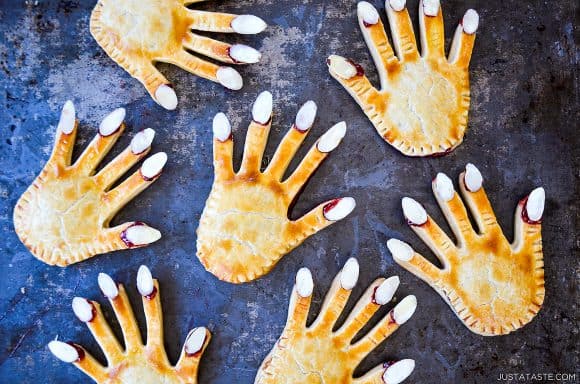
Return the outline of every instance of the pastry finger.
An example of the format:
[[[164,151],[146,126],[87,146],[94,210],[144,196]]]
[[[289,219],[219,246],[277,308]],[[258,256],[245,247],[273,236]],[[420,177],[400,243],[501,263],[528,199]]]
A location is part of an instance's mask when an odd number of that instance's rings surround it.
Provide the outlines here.
[[[440,207],[447,221],[457,240],[459,247],[463,246],[466,242],[474,237],[475,233],[468,217],[466,209],[459,195],[454,189],[451,179],[446,175],[442,173],[438,173],[432,183],[433,192]]]
[[[352,291],[357,282],[359,274],[359,265],[356,258],[349,258],[343,267],[341,271],[335,278],[326,296],[318,317],[312,326],[326,328],[324,329],[332,330],[338,318],[339,318],[345,307]]]
[[[380,307],[390,302],[395,292],[399,285],[399,279],[396,275],[387,279],[380,278],[374,281],[367,289],[361,297],[340,329],[336,332],[338,337],[342,338],[346,343],[350,343],[359,331],[365,326]]]
[[[411,359],[404,359],[393,362],[387,362],[374,368],[361,377],[353,380],[353,384],[399,384],[409,377],[415,368],[415,361]]]
[[[445,43],[444,30],[444,22],[441,8],[439,0],[421,0],[419,7],[419,20],[421,40],[421,52],[423,57],[427,57],[427,56],[440,58],[444,57],[444,47]]]
[[[252,121],[249,125],[245,141],[243,157],[239,172],[243,175],[254,175],[260,172],[261,164],[263,155],[267,142],[272,120],[272,112],[273,104],[271,92],[265,91],[259,94],[253,105],[252,112]]]
[[[421,255],[414,251],[408,244],[397,239],[389,239],[387,242],[387,246],[393,257],[396,262],[403,267],[429,284],[436,284],[443,278],[443,271],[435,266]]]
[[[299,330],[305,328],[311,302],[314,284],[313,283],[312,275],[309,269],[304,267],[299,269],[296,275],[295,284],[293,288],[290,300],[286,327],[291,330]]]
[[[104,295],[108,298],[110,303],[113,308],[123,334],[125,347],[127,351],[131,351],[142,345],[142,338],[131,306],[124,287],[122,284],[118,284],[108,275],[104,273],[99,273],[98,278],[98,285]]]
[[[390,73],[394,73],[399,67],[399,61],[395,55],[393,50],[388,40],[385,28],[375,7],[366,1],[362,1],[358,3],[357,10],[359,25],[366,43],[373,59],[378,72],[381,84],[381,89],[384,89],[387,83],[387,79]]]
[[[316,117],[317,110],[317,106],[314,101],[310,100],[303,104],[300,108],[295,119],[295,122],[282,140],[272,158],[268,167],[264,172],[271,174],[275,180],[281,180],[289,164],[298,150],[313,124]]]
[[[410,227],[429,247],[437,256],[445,269],[449,264],[449,259],[457,254],[457,249],[451,240],[447,235],[427,213],[420,203],[413,199],[405,196],[402,200],[402,206],[404,215]]]
[[[291,223],[293,229],[298,235],[297,241],[300,241],[336,222],[348,216],[356,206],[355,200],[351,197],[344,197],[331,200],[321,204],[297,220]]]
[[[112,228],[106,228],[103,230],[102,241],[108,248],[103,252],[108,252],[116,250],[136,248],[142,247],[150,244],[160,239],[162,233],[142,222],[128,222]]]
[[[354,354],[366,355],[372,351],[377,346],[388,337],[403,324],[409,320],[416,310],[417,302],[416,297],[412,295],[408,295],[402,300],[372,329],[360,340],[351,346]]]
[[[177,372],[185,378],[190,380],[197,377],[198,370],[200,359],[208,345],[211,338],[211,333],[206,327],[197,327],[189,332],[176,367]]]
[[[363,108],[366,113],[372,113],[371,109],[375,102],[380,99],[379,92],[370,82],[366,76],[362,67],[351,60],[345,58],[337,55],[332,55],[327,58],[327,63],[331,76],[336,79]]]
[[[451,46],[448,60],[451,63],[463,68],[467,68],[469,65],[475,40],[476,32],[479,25],[479,15],[475,10],[469,9],[465,14],[462,20],[456,30]]]
[[[125,128],[123,121],[126,113],[124,108],[118,108],[105,117],[100,124],[97,135],[81,155],[74,165],[81,173],[91,175],[101,161],[107,154]]]
[[[229,33],[235,32],[239,34],[257,34],[263,31],[267,26],[265,22],[257,16],[249,15],[239,15],[193,10],[188,10],[191,20],[190,28],[196,30],[203,31]]]
[[[191,33],[188,33],[184,39],[183,44],[185,48],[205,56],[225,63],[234,64],[240,64],[255,63],[259,62],[261,55],[258,51],[251,47],[241,44],[232,45],[203,36]]]
[[[167,161],[167,155],[163,152],[158,152],[145,160],[140,169],[136,171],[119,185],[106,193],[103,199],[105,206],[103,219],[107,222],[129,201],[148,187],[159,178]]]
[[[99,303],[79,297],[75,297],[72,302],[72,307],[76,317],[87,325],[96,340],[104,353],[109,364],[114,364],[119,361],[122,353],[123,353],[122,348],[104,317],[100,307]]]
[[[138,271],[137,280],[137,287],[139,292],[142,296],[142,301],[146,319],[147,331],[147,339],[146,343],[147,347],[160,353],[165,354],[163,343],[163,321],[158,280],[152,278],[151,272],[145,265],[141,265]]]
[[[469,208],[481,234],[490,233],[502,233],[491,204],[482,185],[483,179],[479,169],[469,162],[466,166],[465,171],[460,174],[459,179],[459,184],[463,199]]]
[[[527,246],[531,246],[533,250],[532,254],[541,261],[543,257],[542,248],[541,225],[545,202],[545,193],[544,188],[540,187],[535,189],[527,196],[519,202],[516,210],[514,230],[515,234],[512,246],[515,252],[519,252]]]
[[[168,110],[175,110],[177,106],[178,102],[177,96],[170,83],[159,71],[152,63],[149,62],[143,65],[142,65],[139,71],[131,74],[139,80],[145,87],[151,96],[159,105]]]
[[[76,114],[74,104],[69,100],[64,103],[57,128],[54,147],[51,155],[50,162],[55,163],[61,166],[69,166],[71,162],[71,158],[74,147],[78,122],[76,120]]]
[[[310,150],[294,172],[288,178],[284,183],[290,196],[293,196],[301,190],[304,184],[328,155],[332,151],[340,144],[346,133],[346,124],[344,121],[336,124],[323,134]]]
[[[189,53],[184,50],[177,50],[171,54],[171,56],[158,58],[161,61],[173,64],[193,74],[218,83],[227,88],[233,90],[237,90],[241,89],[243,85],[243,81],[240,75],[234,68],[219,66],[204,60]]]
[[[107,381],[108,377],[106,369],[91,355],[82,347],[79,345],[71,342],[67,343],[55,340],[49,342],[48,347],[52,354],[60,360],[67,363],[72,363],[95,381],[99,383],[103,383]]]
[[[400,61],[416,61],[419,57],[413,28],[409,14],[407,9],[405,0],[387,0],[387,3],[385,7],[392,35],[393,45],[398,57]]]
[[[151,148],[151,144],[155,135],[155,130],[148,128],[141,131],[134,136],[129,147],[127,148],[100,171],[96,174],[97,183],[100,185],[106,190],[120,177],[141,159],[147,155]]]
[[[213,141],[213,161],[215,178],[221,180],[227,180],[234,176],[233,165],[233,138],[231,125],[226,115],[220,112],[221,113],[216,114],[213,120],[212,127],[214,140]]]

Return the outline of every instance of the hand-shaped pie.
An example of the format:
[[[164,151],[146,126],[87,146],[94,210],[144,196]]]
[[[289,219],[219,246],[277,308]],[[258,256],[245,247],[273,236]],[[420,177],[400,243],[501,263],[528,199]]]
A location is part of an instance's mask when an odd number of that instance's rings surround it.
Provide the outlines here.
[[[176,65],[196,75],[221,84],[225,87],[234,90],[242,89],[243,81],[239,73],[231,67],[219,66],[196,56],[197,54],[226,63],[234,64],[257,63],[261,57],[260,53],[253,48],[240,44],[230,45],[192,32],[192,30],[224,33],[255,34],[264,30],[267,26],[260,18],[250,15],[237,15],[209,12],[189,9],[185,6],[202,0],[99,0],[91,15],[90,30],[97,42],[114,61],[142,83],[155,101],[169,111],[177,107],[177,97],[168,81],[155,67],[155,62],[163,62]]]
[[[444,51],[444,26],[439,0],[421,0],[419,14],[421,41],[421,56],[418,51],[411,21],[404,0],[387,0],[385,6],[391,31],[394,50],[389,42],[381,19],[376,9],[367,2],[358,2],[358,16],[359,24],[378,71],[381,85],[380,89],[375,88],[364,74],[363,69],[352,61],[339,56],[330,56],[327,61],[331,75],[341,83],[362,108],[384,140],[407,156],[421,156],[445,154],[461,143],[466,129],[470,100],[469,77],[468,68],[479,20],[478,14],[473,10],[468,10],[456,30],[448,58]]]
[[[67,343],[55,340],[47,344],[50,351],[59,359],[68,363],[72,363],[99,384],[197,384],[197,375],[200,359],[211,338],[210,332],[204,327],[195,328],[188,334],[178,363],[174,366],[169,362],[164,346],[162,313],[158,281],[153,279],[147,266],[140,266],[137,278],[137,287],[141,295],[147,324],[147,343],[143,344],[139,329],[124,287],[115,283],[109,276],[103,273],[99,274],[98,282],[103,294],[109,299],[123,332],[125,349],[121,346],[102,313],[99,303],[79,297],[73,299],[72,305],[75,315],[86,324],[106,356],[108,366],[103,366],[82,347],[71,342]]]
[[[415,361],[408,359],[384,364],[376,367],[360,378],[353,378],[354,370],[369,353],[410,318],[415,311],[417,302],[415,296],[407,296],[371,330],[359,340],[353,343],[353,339],[380,307],[391,300],[399,284],[399,280],[396,276],[388,279],[378,278],[364,293],[342,326],[334,331],[336,321],[340,316],[358,279],[359,265],[355,258],[350,258],[331,286],[318,317],[310,326],[306,326],[313,288],[313,281],[310,271],[306,268],[301,268],[298,272],[290,303],[286,327],[276,344],[259,369],[255,382],[257,384],[293,383],[298,384],[323,383],[358,384],[398,384],[408,377],[414,369]]]
[[[72,166],[71,157],[75,141],[77,126],[74,105],[68,100],[63,108],[57,131],[53,152],[40,174],[19,199],[14,210],[14,226],[19,238],[35,257],[48,264],[62,267],[85,260],[95,255],[122,249],[144,246],[158,240],[162,236],[158,231],[141,222],[128,222],[109,229],[109,222],[122,207],[159,177],[167,159],[166,153],[160,152],[146,159],[139,170],[113,189],[109,189],[118,179],[149,152],[155,132],[148,128],[135,135],[130,146],[97,173],[95,169],[112,147],[125,128],[124,124],[125,110],[120,108],[109,114],[101,123],[97,135]]]
[[[445,174],[439,173],[433,182],[434,194],[457,240],[456,245],[416,201],[406,197],[402,202],[404,214],[410,226],[438,257],[442,265],[440,269],[418,254],[407,244],[395,239],[389,240],[387,244],[396,262],[432,286],[451,307],[464,324],[474,333],[486,336],[507,334],[529,323],[541,308],[544,298],[544,276],[541,231],[541,220],[544,208],[545,194],[543,188],[537,188],[519,202],[515,216],[515,240],[510,244],[502,232],[482,185],[482,175],[474,165],[468,164],[465,172],[460,175],[459,184],[463,197],[478,227],[478,233],[473,229],[464,204],[454,189],[452,181]]]
[[[223,113],[216,114],[213,122],[214,138],[214,160],[215,178],[211,192],[204,209],[197,232],[197,255],[206,269],[222,280],[234,283],[246,282],[258,278],[271,270],[280,258],[300,244],[304,239],[348,215],[355,207],[354,199],[348,197],[325,202],[297,220],[289,220],[289,208],[309,178],[328,154],[338,146],[346,131],[346,124],[341,122],[332,127],[316,142],[294,172],[285,181],[281,180],[291,160],[307,134],[315,119],[316,104],[309,100],[298,112],[295,123],[283,139],[267,168],[261,172],[262,157],[271,125],[272,105],[272,95],[267,91],[258,96],[252,111],[253,120],[248,129],[242,163],[238,172],[234,172],[232,162],[233,140],[230,124]]]

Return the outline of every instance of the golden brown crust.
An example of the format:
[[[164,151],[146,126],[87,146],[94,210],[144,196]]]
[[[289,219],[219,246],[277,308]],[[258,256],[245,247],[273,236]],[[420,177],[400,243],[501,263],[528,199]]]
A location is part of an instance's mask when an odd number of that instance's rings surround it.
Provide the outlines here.
[[[387,3],[387,11],[398,59],[388,40],[381,20],[374,24],[365,23],[359,13],[360,27],[379,71],[381,86],[378,90],[369,82],[361,68],[357,66],[357,74],[345,75],[334,61],[343,59],[334,55],[329,58],[329,70],[331,75],[341,83],[361,107],[383,139],[407,156],[424,156],[444,154],[451,151],[462,142],[467,125],[470,100],[469,75],[467,66],[475,36],[460,31],[461,35],[457,38],[460,42],[459,59],[455,60],[447,59],[444,55],[443,20],[440,9],[438,17],[429,17],[421,14],[421,33],[424,40],[422,55],[419,55],[411,22],[407,10],[393,11]]]
[[[523,217],[522,211],[525,199],[519,203],[515,214],[516,232],[514,243],[510,244],[500,228],[483,188],[473,192],[465,188],[465,174],[461,174],[459,181],[461,192],[479,228],[477,233],[470,224],[465,207],[456,191],[449,202],[438,197],[438,201],[458,241],[457,245],[452,242],[430,216],[423,225],[410,226],[438,257],[443,265],[442,269],[436,267],[416,252],[408,261],[393,254],[397,262],[433,287],[451,307],[464,324],[473,332],[485,336],[503,335],[518,329],[531,321],[541,308],[545,296],[541,228],[540,222],[527,222]]]
[[[135,222],[126,223],[114,228],[108,228],[109,222],[119,209],[155,180],[146,180],[137,172],[118,187],[108,191],[111,184],[149,152],[149,147],[139,154],[133,154],[129,148],[121,154],[100,172],[95,175],[93,171],[124,130],[124,123],[112,135],[104,137],[98,134],[77,161],[71,165],[70,158],[76,135],[76,122],[73,131],[67,134],[59,130],[56,136],[54,151],[39,175],[17,201],[13,217],[15,230],[19,238],[35,257],[50,265],[57,265],[62,267],[85,260],[95,255],[128,248],[128,244],[122,240],[121,233]]]
[[[354,370],[367,355],[400,327],[394,319],[394,310],[388,313],[377,323],[375,327],[356,342],[352,343],[353,339],[369,321],[381,306],[374,301],[377,288],[386,280],[379,278],[365,292],[342,325],[333,331],[337,320],[343,311],[352,291],[342,287],[339,273],[328,292],[320,313],[315,321],[310,326],[305,326],[311,302],[311,296],[301,297],[295,285],[292,293],[286,326],[280,337],[261,365],[255,380],[255,384],[302,383],[349,383],[362,384],[381,383],[386,367],[381,365],[370,371],[361,378],[353,378]]]
[[[320,151],[315,144],[292,175],[283,181],[281,179],[292,157],[308,132],[300,132],[294,127],[290,129],[266,170],[260,171],[262,157],[270,128],[271,121],[263,125],[252,121],[248,131],[241,168],[237,173],[233,171],[232,158],[233,143],[230,135],[224,142],[214,137],[214,158],[215,180],[201,217],[197,233],[197,255],[204,267],[221,280],[236,283],[251,281],[269,272],[281,257],[297,246],[306,238],[334,222],[324,216],[323,208],[328,202],[318,206],[298,220],[289,220],[289,208],[308,179],[328,154]]]
[[[157,62],[171,63],[201,77],[217,82],[217,73],[219,66],[187,52],[189,50],[220,61],[232,64],[241,64],[231,58],[229,51],[230,45],[192,33],[191,29],[219,32],[234,32],[231,24],[237,15],[189,10],[181,0],[99,0],[91,15],[90,22],[90,32],[97,42],[114,61],[145,86],[152,98],[168,109],[172,109],[176,106],[168,107],[158,100],[156,92],[160,85],[168,85],[169,81],[154,67]]]
[[[123,348],[114,335],[101,311],[99,303],[88,300],[93,309],[93,318],[86,323],[89,329],[99,344],[105,355],[108,363],[105,367],[79,345],[73,344],[79,352],[79,357],[73,364],[99,384],[124,384],[128,383],[151,384],[196,384],[198,368],[201,357],[211,338],[210,332],[205,328],[205,338],[199,350],[193,354],[187,354],[185,345],[178,362],[174,367],[169,361],[163,343],[163,323],[158,280],[153,280],[154,291],[149,297],[143,297],[143,303],[147,324],[147,343],[143,344],[133,312],[123,286],[118,285],[119,295],[109,300],[114,309],[124,334],[126,348]]]

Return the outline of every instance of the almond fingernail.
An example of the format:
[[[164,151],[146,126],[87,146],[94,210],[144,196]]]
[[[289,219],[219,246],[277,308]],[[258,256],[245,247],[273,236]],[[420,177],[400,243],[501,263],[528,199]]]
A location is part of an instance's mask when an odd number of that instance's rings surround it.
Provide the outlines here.
[[[313,280],[311,272],[308,268],[303,267],[298,270],[296,277],[296,290],[299,296],[305,298],[311,296],[313,291]]]
[[[340,56],[334,55],[330,55],[327,60],[327,65],[329,66],[330,70],[343,79],[348,80],[356,76],[360,76],[364,75],[364,71],[361,66],[353,62],[353,61]]]
[[[259,62],[261,58],[261,53],[255,49],[246,45],[240,44],[234,44],[229,48],[228,53],[230,57],[234,60],[234,62],[250,64]]]
[[[232,29],[237,33],[242,34],[256,34],[262,32],[268,25],[260,18],[256,16],[252,15],[241,15],[236,17],[232,20],[231,25]]]
[[[104,273],[99,273],[98,278],[98,284],[100,289],[105,296],[110,299],[114,299],[118,296],[119,292],[118,287],[114,280],[108,275]]]
[[[81,356],[78,349],[74,346],[68,343],[63,342],[56,340],[54,340],[48,343],[48,347],[52,354],[60,360],[67,363],[72,363],[77,361],[81,359]]]
[[[433,17],[438,15],[440,6],[440,1],[438,0],[423,0],[423,11],[425,15]]]
[[[398,325],[401,325],[408,321],[414,313],[416,309],[417,305],[417,298],[413,295],[406,296],[393,310],[392,316],[395,321]]]
[[[76,117],[76,113],[74,105],[72,101],[68,100],[65,103],[62,109],[59,122],[57,128],[61,132],[68,135],[72,132],[75,126]]]
[[[341,272],[340,279],[340,283],[343,289],[348,290],[352,290],[356,284],[358,280],[359,274],[359,264],[356,258],[351,257],[347,261],[344,266]]]
[[[120,236],[122,240],[127,246],[127,247],[132,248],[147,245],[153,243],[161,238],[161,234],[159,231],[140,222],[137,222],[127,228],[122,232]]]
[[[532,223],[537,223],[541,221],[545,205],[545,191],[543,187],[538,187],[531,192],[528,197],[526,202],[524,216],[528,218]]]
[[[412,359],[405,359],[389,364],[384,364],[385,370],[382,377],[384,383],[389,384],[398,384],[405,380],[413,371],[415,367],[415,361]]]
[[[463,30],[466,34],[473,34],[477,31],[479,24],[479,17],[478,13],[474,10],[473,9],[469,9],[465,13],[461,23]]]
[[[356,205],[354,198],[350,197],[345,197],[343,198],[335,199],[326,204],[323,208],[323,214],[326,219],[330,221],[337,221],[342,219],[349,215],[354,209]]]
[[[212,126],[214,138],[221,142],[224,142],[231,138],[232,130],[231,125],[226,115],[220,112],[216,114],[213,120],[213,124]]]
[[[144,265],[141,265],[138,270],[137,279],[137,287],[140,294],[145,297],[151,299],[154,293],[155,289],[154,282],[150,271],[148,267]]]
[[[145,160],[141,166],[140,171],[141,175],[145,181],[151,181],[156,178],[160,175],[167,161],[167,154],[163,152],[158,152]]]
[[[144,152],[149,149],[155,136],[155,131],[150,128],[146,128],[135,135],[132,140],[130,145],[131,151],[134,155],[138,155]]]
[[[118,108],[109,114],[104,118],[100,124],[99,129],[99,134],[104,137],[110,136],[111,135],[118,131],[126,115],[126,112],[124,108]]]
[[[294,127],[299,131],[304,132],[311,128],[313,124],[316,117],[317,110],[317,106],[315,102],[310,100],[303,104],[296,115]]]
[[[324,153],[328,153],[334,150],[340,143],[344,137],[346,133],[346,122],[342,121],[337,123],[321,136],[317,144],[317,148],[320,152]]]
[[[360,1],[357,6],[357,10],[358,16],[362,19],[363,23],[366,27],[377,24],[379,20],[379,15],[375,7],[369,3],[365,1]]]
[[[199,352],[202,348],[204,344],[207,334],[205,327],[197,327],[192,330],[188,335],[185,342],[185,348],[184,346],[185,351],[188,356],[194,355]]]
[[[402,207],[404,215],[410,225],[417,225],[417,226],[425,224],[427,221],[428,216],[425,210],[420,203],[413,199],[405,196],[402,200]]]
[[[389,239],[387,242],[387,246],[393,257],[394,258],[401,261],[408,261],[414,256],[414,251],[411,246],[404,242],[400,240],[396,239]]]
[[[482,175],[476,166],[470,163],[468,163],[465,168],[464,181],[466,187],[468,191],[473,192],[477,192],[482,186],[483,179]]]
[[[455,192],[452,181],[448,176],[443,173],[438,173],[435,179],[435,190],[439,198],[446,202],[450,201],[454,196]]]
[[[273,105],[272,95],[269,91],[264,91],[258,95],[253,105],[252,112],[252,117],[254,121],[260,124],[265,125],[270,121],[272,113]]]
[[[243,86],[243,80],[240,74],[234,69],[230,67],[221,67],[216,71],[216,76],[219,83],[225,87],[232,90],[240,90]]]
[[[166,84],[161,84],[155,92],[155,98],[158,103],[164,108],[168,110],[175,110],[178,104],[177,96],[174,90],[171,86]]]
[[[405,8],[406,4],[406,0],[389,0],[389,4],[392,9],[399,12],[400,11],[401,11]]]
[[[372,301],[376,304],[380,305],[384,305],[391,301],[400,283],[400,280],[398,276],[393,276],[383,281],[383,282],[376,288],[374,292]]]
[[[95,309],[92,303],[87,300],[87,299],[79,297],[74,297],[72,303],[73,311],[79,320],[83,322],[88,322],[92,321],[95,315]]]

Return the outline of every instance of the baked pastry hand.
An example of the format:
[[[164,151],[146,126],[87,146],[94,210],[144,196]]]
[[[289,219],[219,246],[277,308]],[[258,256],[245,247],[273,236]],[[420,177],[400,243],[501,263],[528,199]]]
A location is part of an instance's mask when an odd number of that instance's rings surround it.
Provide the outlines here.
[[[468,10],[456,30],[449,55],[445,58],[443,17],[438,0],[422,0],[419,7],[419,14],[421,41],[421,56],[418,51],[411,21],[404,0],[387,0],[385,7],[391,29],[394,51],[389,42],[381,19],[376,9],[369,2],[358,2],[358,18],[360,27],[377,68],[380,80],[380,89],[375,88],[364,74],[362,67],[352,61],[339,56],[330,56],[327,61],[331,75],[342,84],[361,107],[383,139],[407,156],[421,156],[445,154],[461,143],[466,129],[470,99],[468,68],[479,20],[478,14],[473,10]]]
[[[433,182],[433,190],[439,205],[457,240],[456,245],[416,201],[406,197],[402,202],[404,214],[413,231],[424,241],[440,260],[442,268],[437,267],[417,253],[407,244],[395,239],[390,239],[387,244],[396,262],[426,282],[438,292],[461,320],[472,332],[486,336],[507,334],[529,323],[541,308],[544,298],[544,278],[541,227],[541,221],[544,208],[545,194],[543,188],[536,188],[518,204],[515,215],[515,239],[511,245],[502,232],[483,187],[481,174],[475,166],[469,164],[459,178],[460,191],[478,227],[478,232],[471,226],[467,211],[460,197],[454,190],[452,182],[446,175],[439,173]]]
[[[408,378],[415,366],[414,360],[408,359],[387,363],[376,367],[360,378],[353,378],[354,370],[365,357],[412,316],[416,308],[416,297],[407,296],[365,335],[353,343],[355,337],[381,306],[387,304],[392,298],[399,284],[399,279],[395,276],[388,279],[379,278],[367,289],[342,325],[334,332],[335,324],[341,314],[358,279],[359,266],[356,259],[350,258],[334,280],[317,318],[310,326],[306,326],[312,296],[313,284],[311,273],[306,267],[298,271],[290,302],[287,321],[284,331],[273,348],[260,367],[255,382],[257,384],[297,383],[385,384],[397,384]]]
[[[152,278],[151,273],[146,266],[140,266],[137,278],[137,287],[141,295],[147,324],[147,342],[144,344],[128,298],[123,285],[117,285],[107,274],[99,273],[98,282],[103,294],[107,297],[114,310],[124,336],[125,349],[121,346],[102,313],[98,302],[78,297],[73,298],[72,306],[75,315],[86,324],[106,356],[108,366],[103,366],[82,347],[72,342],[67,343],[55,340],[47,344],[50,351],[63,362],[72,363],[99,384],[123,384],[127,383],[144,384],[154,383],[175,384],[197,384],[197,375],[200,359],[211,338],[210,332],[204,327],[195,328],[188,333],[179,361],[174,367],[169,361],[164,346],[162,312],[158,280]]]
[[[243,81],[239,73],[233,68],[214,64],[199,57],[196,54],[230,64],[257,63],[261,57],[260,53],[251,47],[240,44],[232,45],[191,32],[192,30],[210,32],[249,34],[261,33],[266,27],[265,22],[256,16],[218,13],[189,9],[186,6],[202,0],[99,0],[91,15],[90,32],[97,42],[114,61],[143,84],[154,100],[169,111],[177,107],[177,97],[168,80],[156,69],[155,64],[161,62],[173,64],[193,74],[219,83],[225,87],[234,90],[242,89]]]
[[[282,182],[286,169],[314,122],[317,107],[313,101],[308,101],[298,112],[295,123],[283,139],[267,168],[261,172],[262,159],[272,121],[272,95],[268,92],[262,92],[254,104],[252,114],[253,120],[248,129],[241,166],[238,172],[234,172],[232,162],[233,138],[229,121],[223,113],[216,114],[213,122],[214,138],[214,160],[215,180],[203,212],[197,232],[197,256],[206,269],[222,280],[234,283],[242,283],[258,278],[271,270],[281,257],[297,246],[306,238],[348,215],[355,207],[354,199],[347,197],[325,202],[297,220],[289,220],[289,208],[309,178],[328,154],[338,146],[346,131],[346,124],[341,122],[332,127],[318,140],[292,174]]]
[[[125,110],[121,107],[103,118],[96,136],[75,163],[70,165],[77,129],[74,105],[68,100],[63,108],[57,130],[53,152],[40,174],[19,199],[14,210],[14,227],[20,239],[35,257],[48,264],[62,267],[85,260],[95,255],[122,249],[145,246],[161,238],[160,232],[141,222],[130,222],[109,228],[109,222],[124,205],[149,186],[159,177],[167,159],[166,154],[162,152],[155,154],[144,161],[140,169],[114,188],[109,189],[118,179],[149,152],[155,132],[148,128],[138,133],[132,140],[130,146],[97,173],[96,168],[112,147],[125,128],[124,124]]]

